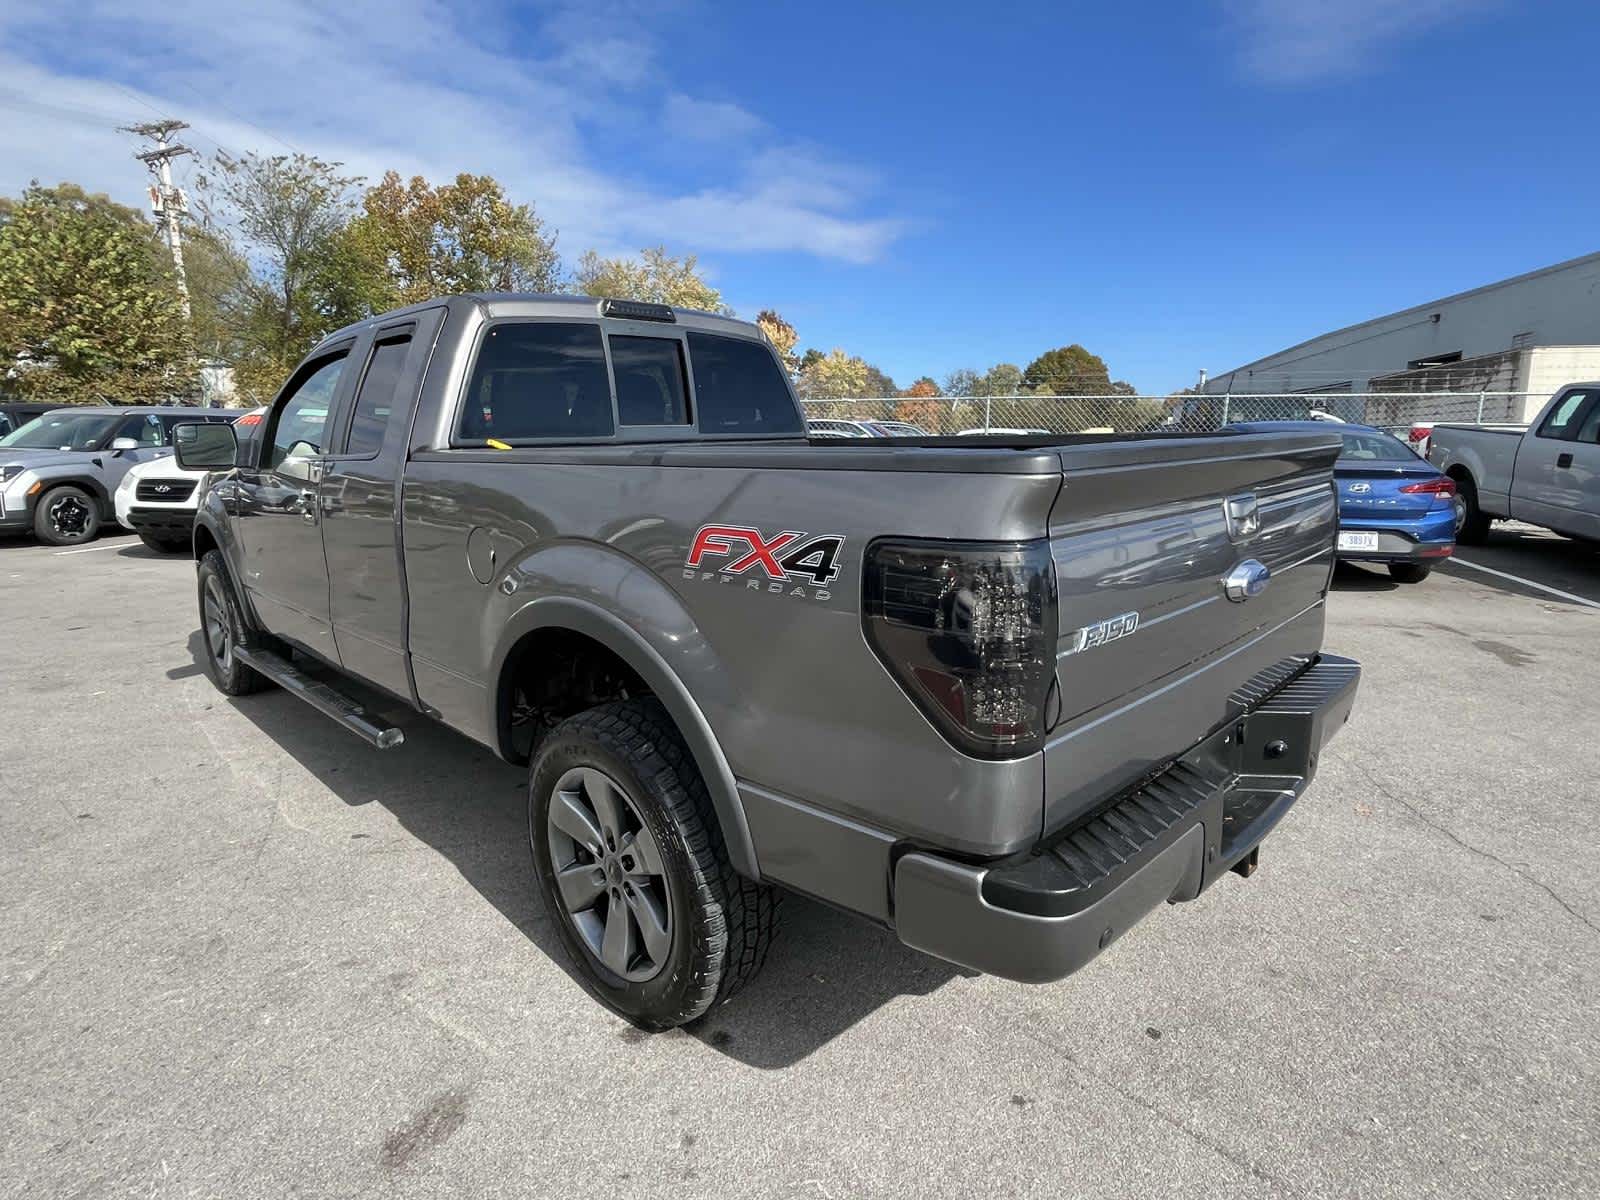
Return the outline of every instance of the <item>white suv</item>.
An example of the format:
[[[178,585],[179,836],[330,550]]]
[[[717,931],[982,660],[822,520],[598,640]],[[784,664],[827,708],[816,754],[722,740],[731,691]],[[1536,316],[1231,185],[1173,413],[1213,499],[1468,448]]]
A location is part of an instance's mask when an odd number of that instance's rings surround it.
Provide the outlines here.
[[[190,551],[200,488],[207,472],[181,469],[171,456],[136,465],[125,474],[114,495],[117,522],[138,534],[145,545],[160,552],[175,553]],[[264,407],[246,412],[233,422],[240,444],[246,443],[259,426],[266,411]]]

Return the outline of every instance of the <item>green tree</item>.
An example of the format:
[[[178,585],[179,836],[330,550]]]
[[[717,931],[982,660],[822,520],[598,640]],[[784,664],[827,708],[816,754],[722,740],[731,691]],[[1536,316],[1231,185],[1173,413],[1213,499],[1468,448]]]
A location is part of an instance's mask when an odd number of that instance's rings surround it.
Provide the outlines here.
[[[1103,396],[1111,391],[1111,382],[1107,366],[1103,360],[1077,343],[1045,352],[1028,365],[1022,374],[1023,389],[1036,394],[1068,396],[1081,395]]]
[[[168,262],[161,258],[153,228],[136,212],[70,183],[47,189],[33,183],[18,200],[0,203],[0,375],[9,374],[16,393],[57,403],[152,401],[194,395],[197,381],[193,347]]]
[[[863,386],[866,390],[860,394],[873,397],[894,397],[900,392],[892,377],[871,364],[866,364],[866,378]]]
[[[981,377],[972,394],[978,396],[1016,395],[1022,390],[1023,371],[1014,364],[1001,363],[993,366]]]
[[[733,310],[723,302],[720,292],[701,277],[694,254],[679,258],[668,254],[663,246],[644,249],[637,258],[603,258],[591,250],[582,255],[577,272],[578,289],[587,295],[638,300],[731,315]]]
[[[225,249],[230,262],[251,264],[218,301],[219,341],[228,345],[238,393],[249,403],[269,400],[304,353],[329,331],[370,313],[369,282],[342,234],[356,209],[356,190],[362,179],[339,174],[340,164],[301,154],[267,157],[249,153],[236,158],[221,152],[195,178],[207,230]]]
[[[943,394],[952,397],[966,397],[976,394],[982,378],[975,370],[968,368],[959,368],[947,374],[942,389]]]
[[[363,196],[362,210],[343,231],[337,253],[348,254],[368,281],[352,299],[376,312],[449,294],[491,291],[554,292],[561,287],[561,266],[553,235],[531,205],[510,203],[500,183],[491,177],[460,173],[453,182],[434,187],[419,175],[406,183],[392,170]],[[334,277],[349,283],[350,273],[340,270]]]

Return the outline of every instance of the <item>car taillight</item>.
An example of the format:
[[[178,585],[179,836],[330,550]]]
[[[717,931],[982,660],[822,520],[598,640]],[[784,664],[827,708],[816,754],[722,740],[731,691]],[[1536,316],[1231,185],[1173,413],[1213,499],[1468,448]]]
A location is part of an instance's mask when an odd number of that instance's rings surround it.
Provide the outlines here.
[[[938,728],[963,751],[982,757],[1013,757],[1037,749],[1043,740],[1046,699],[1054,677],[1056,625],[1055,575],[1047,540],[1013,543],[879,541],[867,549],[863,584],[863,621],[868,642],[905,691]]]
[[[1408,439],[1413,443],[1419,442],[1427,438],[1431,433],[1431,425],[1418,425],[1411,426],[1408,435]]]
[[[1398,490],[1402,493],[1413,494],[1430,494],[1442,497],[1451,497],[1455,495],[1457,489],[1453,480],[1445,477],[1440,477],[1401,486]]]

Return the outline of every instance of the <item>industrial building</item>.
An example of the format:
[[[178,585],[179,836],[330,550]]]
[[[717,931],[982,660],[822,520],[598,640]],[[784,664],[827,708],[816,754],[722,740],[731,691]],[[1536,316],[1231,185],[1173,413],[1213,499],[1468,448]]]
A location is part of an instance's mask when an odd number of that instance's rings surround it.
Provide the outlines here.
[[[1478,392],[1489,393],[1482,416],[1489,420],[1529,421],[1555,389],[1575,380],[1600,378],[1600,252],[1551,266],[1327,333],[1207,379],[1204,391],[1218,395]],[[1337,400],[1322,405],[1335,410]]]

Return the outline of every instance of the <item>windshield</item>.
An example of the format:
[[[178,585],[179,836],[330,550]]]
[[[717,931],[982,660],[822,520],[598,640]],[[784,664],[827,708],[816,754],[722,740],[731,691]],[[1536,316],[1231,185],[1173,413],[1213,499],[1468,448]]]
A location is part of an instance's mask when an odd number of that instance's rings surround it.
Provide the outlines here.
[[[0,440],[0,448],[30,448],[86,451],[97,449],[118,422],[120,414],[92,413],[46,413],[30,421]]]
[[[1402,461],[1414,459],[1418,457],[1410,447],[1391,435],[1376,431],[1353,431],[1340,431],[1344,443],[1340,461]]]

